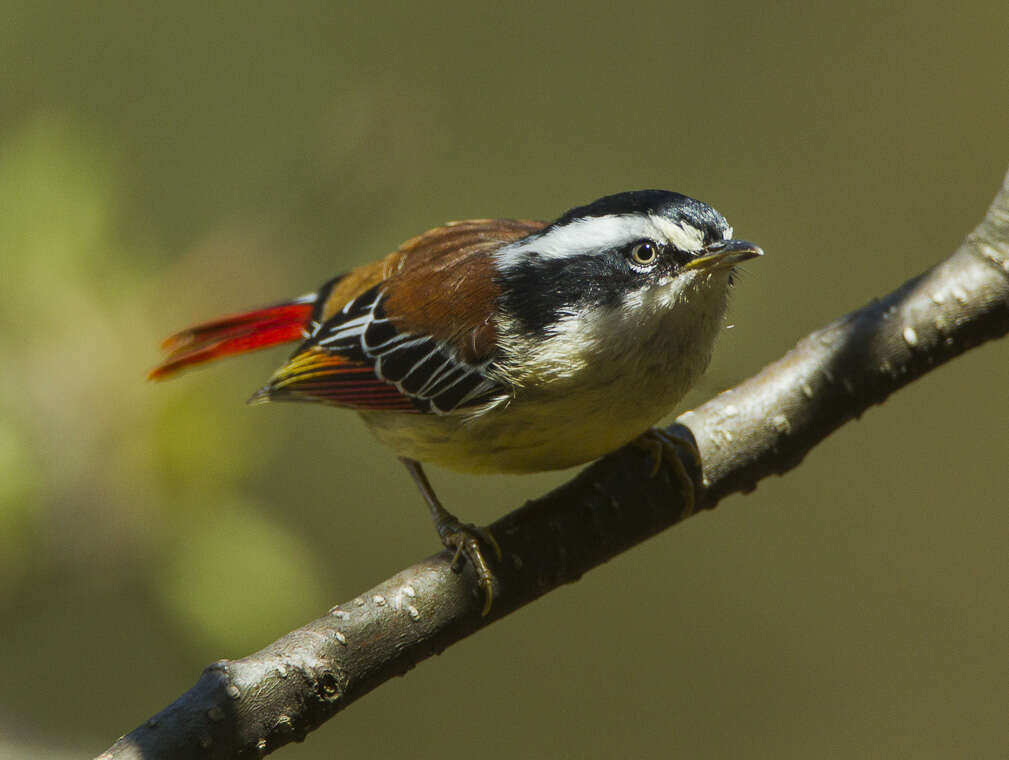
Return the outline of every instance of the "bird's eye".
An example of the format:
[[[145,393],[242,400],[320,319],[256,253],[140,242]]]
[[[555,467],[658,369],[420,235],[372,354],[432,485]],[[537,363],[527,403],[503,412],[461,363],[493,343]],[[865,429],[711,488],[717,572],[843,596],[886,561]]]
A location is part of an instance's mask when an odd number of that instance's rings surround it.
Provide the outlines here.
[[[655,263],[658,257],[659,252],[658,245],[651,241],[643,241],[633,245],[629,251],[629,257],[633,265],[641,267],[649,267]]]

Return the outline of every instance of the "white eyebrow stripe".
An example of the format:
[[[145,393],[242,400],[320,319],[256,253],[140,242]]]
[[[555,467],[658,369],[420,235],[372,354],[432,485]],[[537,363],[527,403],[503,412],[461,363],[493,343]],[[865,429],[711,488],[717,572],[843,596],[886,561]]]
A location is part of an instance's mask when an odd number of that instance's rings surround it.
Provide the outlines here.
[[[659,231],[649,218],[639,215],[614,215],[610,216],[582,218],[535,236],[504,247],[495,254],[500,266],[507,268],[521,262],[527,253],[535,251],[540,256],[551,259],[557,259],[587,254],[624,245],[643,238],[655,238]]]
[[[523,261],[528,253],[534,252],[545,258],[558,259],[594,253],[621,247],[642,239],[666,241],[683,250],[696,251],[703,247],[703,233],[690,226],[682,226],[662,217],[628,214],[581,218],[562,226],[503,247],[494,254],[501,269],[511,268]]]
[[[659,216],[650,216],[651,220],[662,233],[667,240],[681,250],[690,252],[699,251],[704,245],[704,233],[690,225],[681,225]]]

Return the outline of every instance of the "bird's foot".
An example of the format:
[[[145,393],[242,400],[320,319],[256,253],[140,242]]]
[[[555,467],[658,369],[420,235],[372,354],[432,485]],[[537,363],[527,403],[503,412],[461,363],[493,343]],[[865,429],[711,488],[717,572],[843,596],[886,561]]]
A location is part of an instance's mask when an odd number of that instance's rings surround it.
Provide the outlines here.
[[[481,614],[485,616],[489,613],[493,600],[493,577],[480,545],[481,541],[491,547],[499,562],[502,558],[502,553],[499,545],[493,535],[487,528],[470,524],[464,524],[450,514],[443,519],[439,520],[436,526],[444,547],[455,550],[451,565],[453,571],[460,572],[462,565],[461,561],[464,557],[473,568],[479,585],[484,595],[484,603]]]
[[[695,511],[696,482],[683,463],[681,455],[688,459],[698,474],[702,471],[702,463],[699,451],[693,439],[685,435],[678,435],[665,429],[651,428],[632,442],[635,446],[644,450],[654,456],[653,467],[649,477],[655,478],[664,463],[670,468],[683,496],[684,506],[681,519],[688,517]]]

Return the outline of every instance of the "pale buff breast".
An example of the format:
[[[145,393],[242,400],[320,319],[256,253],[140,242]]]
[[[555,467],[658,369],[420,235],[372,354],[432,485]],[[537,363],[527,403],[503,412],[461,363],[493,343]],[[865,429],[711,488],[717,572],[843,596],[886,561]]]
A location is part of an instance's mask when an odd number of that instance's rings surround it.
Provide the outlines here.
[[[527,346],[525,366],[540,365],[539,375],[550,379],[537,387],[535,375],[525,378],[524,387],[512,399],[478,415],[459,413],[442,416],[393,412],[364,412],[360,414],[376,436],[401,456],[466,472],[525,473],[564,468],[591,461],[628,443],[669,413],[706,368],[724,314],[727,282],[707,282],[681,304],[655,312],[655,319],[641,322],[642,312],[635,309],[636,326],[621,325],[615,320],[591,320],[595,331],[573,324],[580,339],[561,344],[566,353]]]

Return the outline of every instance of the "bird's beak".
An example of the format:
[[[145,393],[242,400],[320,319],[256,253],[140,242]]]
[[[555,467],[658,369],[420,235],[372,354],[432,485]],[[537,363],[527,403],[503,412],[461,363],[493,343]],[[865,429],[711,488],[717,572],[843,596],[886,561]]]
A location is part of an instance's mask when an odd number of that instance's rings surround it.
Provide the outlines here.
[[[730,268],[744,261],[764,255],[762,249],[753,243],[743,240],[729,240],[714,243],[709,246],[699,255],[684,265],[683,271],[696,270],[707,273]]]

